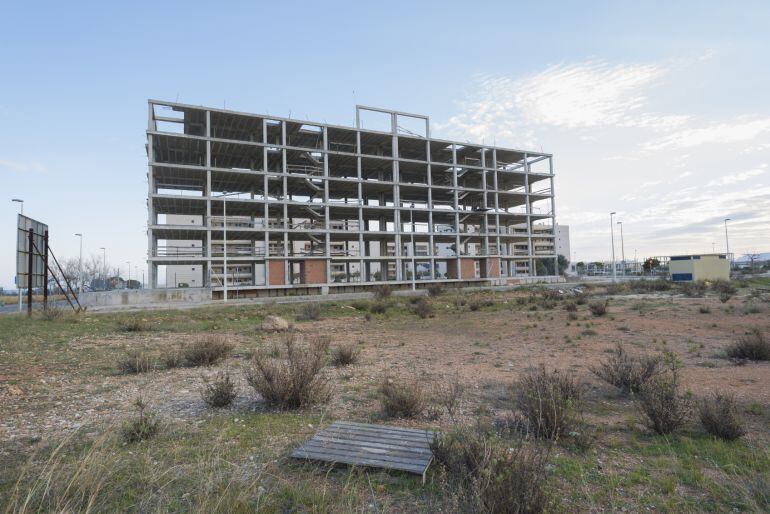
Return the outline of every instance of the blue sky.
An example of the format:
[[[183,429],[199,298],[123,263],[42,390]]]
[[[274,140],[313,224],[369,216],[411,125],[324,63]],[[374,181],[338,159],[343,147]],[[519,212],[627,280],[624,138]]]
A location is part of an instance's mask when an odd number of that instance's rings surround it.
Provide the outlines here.
[[[25,213],[50,224],[53,248],[62,256],[78,255],[76,232],[84,232],[84,255],[96,254],[105,245],[110,263],[146,267],[146,169],[145,140],[147,97],[344,124],[354,122],[354,104],[359,103],[430,115],[433,135],[544,150],[555,154],[557,220],[572,226],[572,249],[577,260],[603,258],[610,254],[608,212],[617,211],[624,224],[627,254],[651,255],[724,249],[723,217],[731,217],[731,248],[737,252],[770,250],[770,37],[766,27],[770,9],[768,2],[557,2],[333,2],[134,2],[119,5],[109,2],[6,2],[0,19],[0,238],[8,243],[0,254],[0,287],[13,285],[16,196],[25,199]]]

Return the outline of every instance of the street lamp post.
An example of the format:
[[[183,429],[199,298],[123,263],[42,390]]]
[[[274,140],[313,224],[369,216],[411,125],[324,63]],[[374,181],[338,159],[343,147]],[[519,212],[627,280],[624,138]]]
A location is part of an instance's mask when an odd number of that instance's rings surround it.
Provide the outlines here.
[[[22,310],[22,301],[21,284],[17,283],[18,299],[19,312],[23,311]],[[13,202],[20,203],[20,214],[23,215],[23,209],[24,199],[15,198],[11,201]],[[18,281],[18,276],[17,279]]]
[[[83,278],[82,267],[82,253],[83,233],[76,233],[75,236],[79,237],[80,241],[79,261],[79,265],[78,276],[79,274],[78,282],[79,284],[78,289],[78,293],[82,293]]]
[[[107,290],[107,282],[106,253],[106,248],[104,247],[100,247],[100,248],[103,252],[103,267],[102,265],[103,271],[102,284],[105,291]]]
[[[223,299],[226,303],[228,298],[227,273],[227,232],[226,209],[226,204],[227,196],[231,195],[240,194],[237,192],[231,192],[223,191],[220,196],[223,198],[223,276]]]
[[[732,220],[729,218],[725,218],[724,221],[725,234],[726,250],[726,256],[728,260],[730,270],[732,267],[732,261],[730,257],[729,243],[727,226],[727,222]]]
[[[415,257],[414,234],[414,230],[415,228],[413,220],[413,214],[414,204],[412,202],[410,212],[410,221],[411,243],[411,250],[410,248],[412,259],[412,290],[415,291],[416,289],[416,268]]]
[[[612,272],[613,282],[615,282],[617,277],[616,274],[615,248],[614,245],[614,231],[613,216],[617,213],[614,211],[610,213],[611,234],[612,254]]]
[[[623,224],[623,223],[624,222],[620,221],[616,223],[620,225],[621,242],[622,258],[622,276],[625,277],[626,273],[626,264],[624,250]]]

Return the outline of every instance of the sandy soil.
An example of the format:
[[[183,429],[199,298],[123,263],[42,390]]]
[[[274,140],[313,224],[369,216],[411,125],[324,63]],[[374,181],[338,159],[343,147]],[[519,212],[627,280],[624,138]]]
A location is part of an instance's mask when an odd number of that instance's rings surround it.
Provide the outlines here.
[[[332,344],[346,342],[359,343],[362,350],[360,364],[345,368],[330,368],[336,393],[325,414],[332,418],[377,419],[376,388],[385,375],[418,379],[429,392],[433,386],[457,380],[469,390],[461,406],[461,417],[471,417],[481,403],[496,410],[507,386],[528,370],[539,365],[574,372],[598,399],[612,390],[591,374],[590,369],[606,357],[606,352],[620,342],[631,352],[673,351],[681,358],[683,384],[698,397],[715,391],[735,393],[741,402],[770,405],[770,363],[750,363],[738,366],[719,356],[721,349],[754,326],[770,333],[770,306],[761,303],[759,313],[742,314],[743,299],[735,298],[727,307],[714,298],[648,297],[625,296],[612,298],[608,315],[594,318],[583,304],[575,321],[560,305],[552,310],[529,311],[509,297],[498,298],[496,307],[472,312],[441,297],[435,299],[436,317],[423,320],[411,315],[365,319],[363,314],[298,324],[299,331],[309,336],[324,334],[331,336]],[[240,395],[232,411],[259,409],[261,404],[244,382],[241,370],[248,362],[249,351],[258,345],[279,341],[281,334],[231,332],[228,337],[238,344],[234,356],[214,368],[179,369],[124,376],[109,371],[74,377],[43,365],[25,369],[4,368],[0,391],[0,437],[4,439],[39,438],[93,424],[109,423],[131,411],[130,402],[140,394],[166,418],[193,422],[214,414],[200,400],[199,389],[203,379],[227,368],[240,382]],[[116,334],[108,339],[81,337],[66,343],[72,347],[97,349],[102,345],[141,345],[158,348],[189,340],[193,334]],[[445,425],[453,422],[445,417],[401,423]],[[604,423],[622,422],[624,418],[607,412]],[[708,305],[711,313],[699,313],[699,307]]]

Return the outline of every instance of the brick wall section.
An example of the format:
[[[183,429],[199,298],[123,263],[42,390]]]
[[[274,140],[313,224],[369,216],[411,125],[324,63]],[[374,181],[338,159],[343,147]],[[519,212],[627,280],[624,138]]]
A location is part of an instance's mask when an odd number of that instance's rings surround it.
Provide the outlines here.
[[[481,261],[480,269],[481,277],[484,278],[500,278],[500,258],[488,258]]]
[[[451,260],[447,262],[447,270],[449,278],[470,279],[476,278],[475,273],[475,259],[461,259],[460,272],[460,277],[457,273],[457,264],[456,260]]]
[[[285,285],[284,276],[284,268],[285,260],[269,260],[269,285]]]
[[[304,284],[315,284],[326,283],[326,264],[324,260],[312,260],[308,259],[301,262],[300,267],[300,272],[301,282]]]

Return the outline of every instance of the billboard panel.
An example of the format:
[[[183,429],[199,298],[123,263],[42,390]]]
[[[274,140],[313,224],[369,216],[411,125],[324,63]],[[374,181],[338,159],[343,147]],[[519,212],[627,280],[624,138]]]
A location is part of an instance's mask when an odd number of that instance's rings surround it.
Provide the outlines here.
[[[40,288],[44,287],[45,273],[44,253],[45,249],[45,236],[49,227],[45,224],[23,215],[19,214],[17,225],[17,264],[16,268],[17,274],[17,288],[26,288],[28,284],[28,275],[32,274],[32,288]],[[34,233],[33,239],[35,248],[31,248],[29,242],[29,229],[33,229]],[[29,269],[29,259],[30,251],[32,254],[32,270]]]

